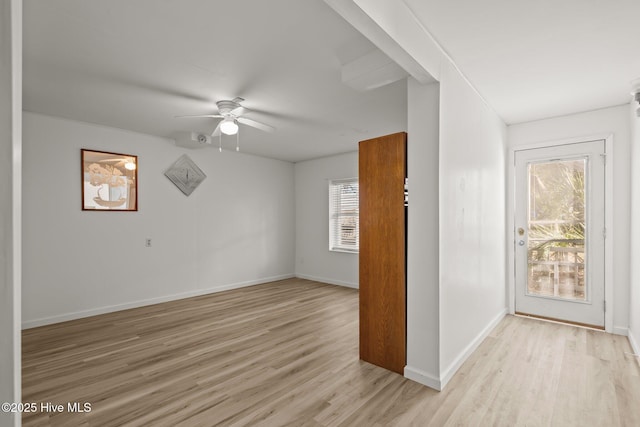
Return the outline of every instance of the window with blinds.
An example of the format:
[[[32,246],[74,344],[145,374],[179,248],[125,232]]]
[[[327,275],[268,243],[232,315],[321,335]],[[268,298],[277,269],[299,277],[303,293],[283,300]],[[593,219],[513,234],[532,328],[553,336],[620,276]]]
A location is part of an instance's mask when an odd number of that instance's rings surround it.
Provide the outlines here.
[[[334,180],[329,181],[329,250],[333,251],[354,252],[358,252],[359,248],[359,187],[357,178],[348,179]]]

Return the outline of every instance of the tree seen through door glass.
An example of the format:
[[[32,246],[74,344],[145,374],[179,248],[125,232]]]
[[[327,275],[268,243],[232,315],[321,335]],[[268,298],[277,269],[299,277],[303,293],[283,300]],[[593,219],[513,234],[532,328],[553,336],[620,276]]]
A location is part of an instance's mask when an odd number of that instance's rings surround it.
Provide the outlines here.
[[[585,190],[586,186],[585,177],[586,159],[572,159],[528,164],[529,195],[528,242],[528,279],[527,294],[545,296],[574,300],[586,301],[585,255],[586,205]]]

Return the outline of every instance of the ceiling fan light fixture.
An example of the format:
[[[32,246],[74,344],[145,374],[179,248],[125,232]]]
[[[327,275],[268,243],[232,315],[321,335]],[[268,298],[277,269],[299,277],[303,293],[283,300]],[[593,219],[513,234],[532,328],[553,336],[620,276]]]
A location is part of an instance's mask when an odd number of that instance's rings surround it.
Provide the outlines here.
[[[125,163],[124,166],[127,170],[135,170],[136,168],[136,164],[131,161],[129,161]]]
[[[233,135],[237,134],[239,128],[237,123],[236,123],[234,119],[230,118],[225,118],[220,125],[220,131],[226,135]]]

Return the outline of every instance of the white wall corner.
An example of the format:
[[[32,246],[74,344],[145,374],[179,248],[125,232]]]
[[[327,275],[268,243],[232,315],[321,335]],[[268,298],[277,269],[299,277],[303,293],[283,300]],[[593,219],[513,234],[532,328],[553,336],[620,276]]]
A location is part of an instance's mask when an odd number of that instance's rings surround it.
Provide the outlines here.
[[[404,377],[411,380],[441,392],[442,386],[440,379],[436,376],[416,368],[407,365],[404,369]]]
[[[453,377],[463,364],[480,345],[483,341],[507,314],[507,309],[505,308],[472,340],[445,370],[441,372],[441,391]]]
[[[412,54],[406,50],[395,40],[391,34],[370,16],[370,11],[361,7],[358,2],[351,0],[324,0],[328,5],[388,56],[413,77],[420,82],[424,84],[434,82],[434,75],[437,80],[437,75],[433,73],[439,69],[439,66],[426,67],[414,58]],[[397,7],[402,7],[408,11],[405,4],[396,2]]]
[[[630,103],[629,114],[631,125],[631,213],[632,218],[637,217],[640,210],[640,118],[637,114],[638,103],[635,100]],[[630,266],[629,314],[629,319],[628,338],[633,351],[636,355],[640,355],[640,268],[637,263],[631,261]],[[630,260],[636,260],[640,251],[640,244],[638,243],[640,236],[640,227],[638,227],[637,222],[632,220],[630,226]],[[633,92],[636,92],[640,87],[640,78],[632,82]]]
[[[636,336],[633,331],[629,330],[627,336],[628,338],[634,354],[638,356],[639,354],[640,356],[640,338],[638,339],[637,340]]]
[[[22,0],[2,0],[0,4],[0,173],[0,271],[0,402],[20,402],[21,390],[21,334],[20,329],[21,307],[22,237],[22,41]],[[19,426],[21,422],[20,412],[4,412],[0,413],[0,426]]]
[[[612,331],[613,334],[624,336],[628,336],[629,334],[629,330],[627,327],[617,326],[613,326]]]
[[[409,204],[407,212],[407,332],[407,377],[438,390],[440,386],[439,378],[427,373],[439,371],[440,322],[439,287],[439,254],[438,239],[432,238],[439,234],[439,210],[438,206],[439,188],[439,123],[440,83],[424,85],[413,79],[409,79],[407,87],[408,93],[408,107],[407,128],[408,132],[407,153],[407,164],[409,184]]]

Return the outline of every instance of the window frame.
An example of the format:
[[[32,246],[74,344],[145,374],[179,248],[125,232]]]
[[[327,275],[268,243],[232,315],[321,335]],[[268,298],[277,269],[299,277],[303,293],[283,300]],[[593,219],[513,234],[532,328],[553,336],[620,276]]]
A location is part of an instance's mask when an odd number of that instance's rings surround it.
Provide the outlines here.
[[[356,177],[354,178],[330,179],[328,183],[329,219],[329,251],[334,252],[355,253],[359,253],[359,179]],[[340,224],[339,221],[343,218],[355,218],[355,226],[354,235],[355,244],[346,243],[341,236],[345,233],[339,231]],[[356,188],[355,204],[352,199],[344,203],[342,196],[344,187],[355,184]],[[355,213],[344,212],[355,208]],[[334,200],[338,196],[341,200]]]

